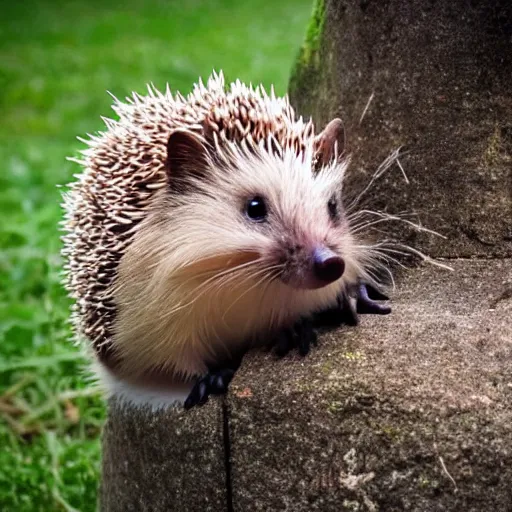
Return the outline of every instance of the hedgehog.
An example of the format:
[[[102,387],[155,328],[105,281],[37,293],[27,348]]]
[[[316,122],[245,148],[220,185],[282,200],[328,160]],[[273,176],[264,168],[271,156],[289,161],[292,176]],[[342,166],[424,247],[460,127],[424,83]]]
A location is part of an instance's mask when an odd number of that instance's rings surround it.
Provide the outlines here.
[[[312,322],[322,314],[357,324],[357,313],[388,314],[391,308],[377,301],[386,300],[372,270],[376,257],[353,230],[342,200],[343,179],[351,158],[345,154],[343,124],[337,117],[316,134],[313,121],[297,117],[286,95],[279,97],[260,86],[245,85],[238,80],[226,86],[222,72],[213,72],[205,84],[199,79],[188,96],[160,91],[150,84],[146,97],[135,93],[123,102],[114,97],[113,109],[119,120],[103,118],[107,130],[80,140],[88,145],[80,159],[71,158],[83,169],[64,194],[63,246],[65,286],[73,302],[72,320],[76,337],[92,349],[95,370],[108,393],[133,402],[173,400],[187,408],[205,403],[210,395],[225,394],[245,352],[254,347],[274,343],[281,356],[296,347],[305,356],[316,336]]]

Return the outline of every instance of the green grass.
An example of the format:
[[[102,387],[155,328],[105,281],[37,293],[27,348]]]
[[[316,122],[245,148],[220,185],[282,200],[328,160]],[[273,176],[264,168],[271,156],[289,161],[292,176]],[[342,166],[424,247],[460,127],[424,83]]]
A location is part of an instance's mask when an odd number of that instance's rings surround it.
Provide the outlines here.
[[[61,217],[59,184],[66,184],[79,169],[64,159],[82,147],[74,137],[103,128],[99,115],[111,116],[109,91],[121,98],[133,91],[144,92],[147,81],[162,89],[168,81],[174,90],[188,92],[198,76],[206,77],[212,69],[223,69],[227,77],[274,85],[280,94],[286,91],[289,72],[303,37],[312,6],[310,0],[259,1],[223,0],[196,1],[126,0],[117,4],[110,0],[46,1],[31,1],[3,3],[0,30],[0,162],[0,360],[0,511],[95,510],[100,457],[99,436],[105,412],[103,403],[83,374],[84,360],[71,342],[68,320],[69,303],[60,284],[59,234],[57,224]]]

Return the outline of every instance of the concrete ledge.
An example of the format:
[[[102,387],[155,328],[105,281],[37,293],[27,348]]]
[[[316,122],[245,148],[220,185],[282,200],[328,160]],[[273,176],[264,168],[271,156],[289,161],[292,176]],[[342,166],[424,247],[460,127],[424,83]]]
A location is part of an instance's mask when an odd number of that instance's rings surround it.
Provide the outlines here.
[[[319,347],[305,360],[271,362],[271,356],[250,358],[234,383],[231,405],[234,511],[286,510],[301,511],[379,510],[452,511],[512,510],[512,260],[464,260],[453,261],[454,273],[431,267],[411,271],[399,282],[392,315],[385,318],[365,317],[358,328],[345,328],[324,336]]]
[[[109,404],[109,418],[104,428],[103,441],[103,471],[100,495],[100,509],[104,512],[120,512],[143,511],[151,512],[224,511],[226,506],[226,477],[224,455],[222,411],[218,402],[212,401],[207,407],[187,412],[181,409],[156,412],[146,409],[126,408],[112,400]]]

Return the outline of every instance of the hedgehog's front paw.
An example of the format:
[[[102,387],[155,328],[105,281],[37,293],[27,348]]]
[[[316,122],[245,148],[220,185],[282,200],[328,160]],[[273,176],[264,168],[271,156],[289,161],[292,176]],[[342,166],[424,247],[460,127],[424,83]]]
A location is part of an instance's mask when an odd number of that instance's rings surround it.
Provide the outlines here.
[[[189,409],[195,406],[202,406],[207,402],[210,395],[221,395],[226,393],[236,370],[232,368],[225,368],[209,372],[205,375],[197,380],[192,389],[184,404],[185,409]]]
[[[337,327],[344,325],[355,326],[359,324],[358,314],[388,314],[392,311],[389,306],[376,302],[389,300],[387,296],[369,284],[361,283],[355,289],[355,295],[351,298],[344,293],[339,296],[337,300],[337,304],[332,308],[320,312],[315,315],[314,322],[316,327],[324,328]]]
[[[293,327],[282,329],[275,340],[275,352],[278,357],[283,357],[291,351],[291,350],[296,348],[301,356],[305,356],[309,353],[311,345],[317,343],[317,335],[310,320],[306,319],[300,319]]]
[[[363,283],[358,286],[356,305],[357,313],[362,314],[376,314],[383,315],[388,314],[392,311],[389,306],[381,304],[375,301],[386,301],[390,299],[377,289],[368,284]]]

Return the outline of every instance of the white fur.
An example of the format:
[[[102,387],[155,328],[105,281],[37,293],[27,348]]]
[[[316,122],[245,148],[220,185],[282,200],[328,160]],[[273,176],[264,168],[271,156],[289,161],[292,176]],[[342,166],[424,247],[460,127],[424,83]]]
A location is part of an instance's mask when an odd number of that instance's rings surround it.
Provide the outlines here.
[[[140,384],[141,383],[134,384],[118,377],[102,365],[96,363],[95,368],[95,373],[104,389],[107,398],[114,397],[122,404],[132,407],[150,407],[152,411],[156,411],[173,407],[182,407],[186,399],[192,388],[193,383],[186,387],[180,386],[179,388],[167,387],[163,388],[159,387]]]

